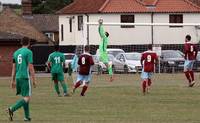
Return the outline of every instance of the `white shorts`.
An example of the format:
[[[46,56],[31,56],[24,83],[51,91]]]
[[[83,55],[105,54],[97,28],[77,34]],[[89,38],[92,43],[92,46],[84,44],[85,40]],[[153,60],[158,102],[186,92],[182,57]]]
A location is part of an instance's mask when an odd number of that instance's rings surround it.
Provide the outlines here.
[[[189,71],[193,69],[194,60],[185,60],[184,67],[184,72],[188,71],[189,69]]]

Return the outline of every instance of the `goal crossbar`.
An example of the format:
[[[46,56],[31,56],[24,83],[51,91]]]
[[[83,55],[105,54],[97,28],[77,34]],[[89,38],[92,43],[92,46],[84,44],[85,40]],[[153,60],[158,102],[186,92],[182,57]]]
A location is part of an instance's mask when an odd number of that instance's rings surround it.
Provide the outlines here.
[[[103,25],[112,26],[200,26],[200,23],[103,23]],[[91,25],[95,26],[96,25],[100,25],[96,22],[89,22],[85,23],[87,25]]]

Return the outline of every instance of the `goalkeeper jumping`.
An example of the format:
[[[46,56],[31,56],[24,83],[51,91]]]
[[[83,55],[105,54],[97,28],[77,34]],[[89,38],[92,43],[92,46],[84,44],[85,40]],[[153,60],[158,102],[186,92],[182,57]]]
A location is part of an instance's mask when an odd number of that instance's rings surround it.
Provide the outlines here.
[[[99,19],[99,29],[98,27],[99,34],[101,38],[101,40],[102,40],[100,45],[99,46],[99,51],[100,55],[99,57],[100,61],[102,61],[106,66],[108,70],[108,72],[110,76],[110,80],[112,83],[113,79],[113,74],[112,67],[112,63],[109,63],[107,49],[108,41],[109,33],[104,31],[103,24],[103,19]]]

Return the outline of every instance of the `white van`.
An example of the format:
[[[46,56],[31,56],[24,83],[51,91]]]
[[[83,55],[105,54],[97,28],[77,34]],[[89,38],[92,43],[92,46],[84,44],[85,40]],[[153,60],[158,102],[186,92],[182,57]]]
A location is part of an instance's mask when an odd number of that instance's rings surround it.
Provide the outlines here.
[[[107,50],[108,54],[110,54],[114,56],[115,57],[120,53],[125,53],[123,49],[119,49],[109,48]],[[99,49],[97,49],[96,54],[98,57],[99,55]]]

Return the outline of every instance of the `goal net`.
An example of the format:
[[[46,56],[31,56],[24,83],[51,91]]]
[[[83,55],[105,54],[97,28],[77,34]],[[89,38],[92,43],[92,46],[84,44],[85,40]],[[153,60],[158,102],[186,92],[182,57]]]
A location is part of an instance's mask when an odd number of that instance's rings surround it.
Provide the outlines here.
[[[160,73],[178,73],[183,72],[184,62],[184,57],[183,48],[185,41],[185,36],[190,34],[192,38],[191,41],[195,44],[199,45],[200,35],[200,23],[118,23],[104,22],[103,25],[105,31],[109,33],[109,40],[108,47],[107,51],[109,55],[109,59],[112,63],[114,72],[117,73],[140,73],[142,69],[141,68],[140,59],[141,53],[147,50],[148,43],[153,45],[153,49],[159,57],[159,63],[156,67],[155,72]],[[98,32],[98,26],[99,26],[98,22],[91,22],[89,23],[85,23],[83,27],[86,29],[83,32],[84,38],[83,45],[90,45],[91,54],[93,54],[96,61],[97,67],[94,71],[102,74],[106,70],[102,64],[98,59],[98,49],[100,42],[101,44],[101,39]],[[194,71],[200,71],[198,64],[200,60],[200,56],[198,53],[197,60],[194,65]]]

